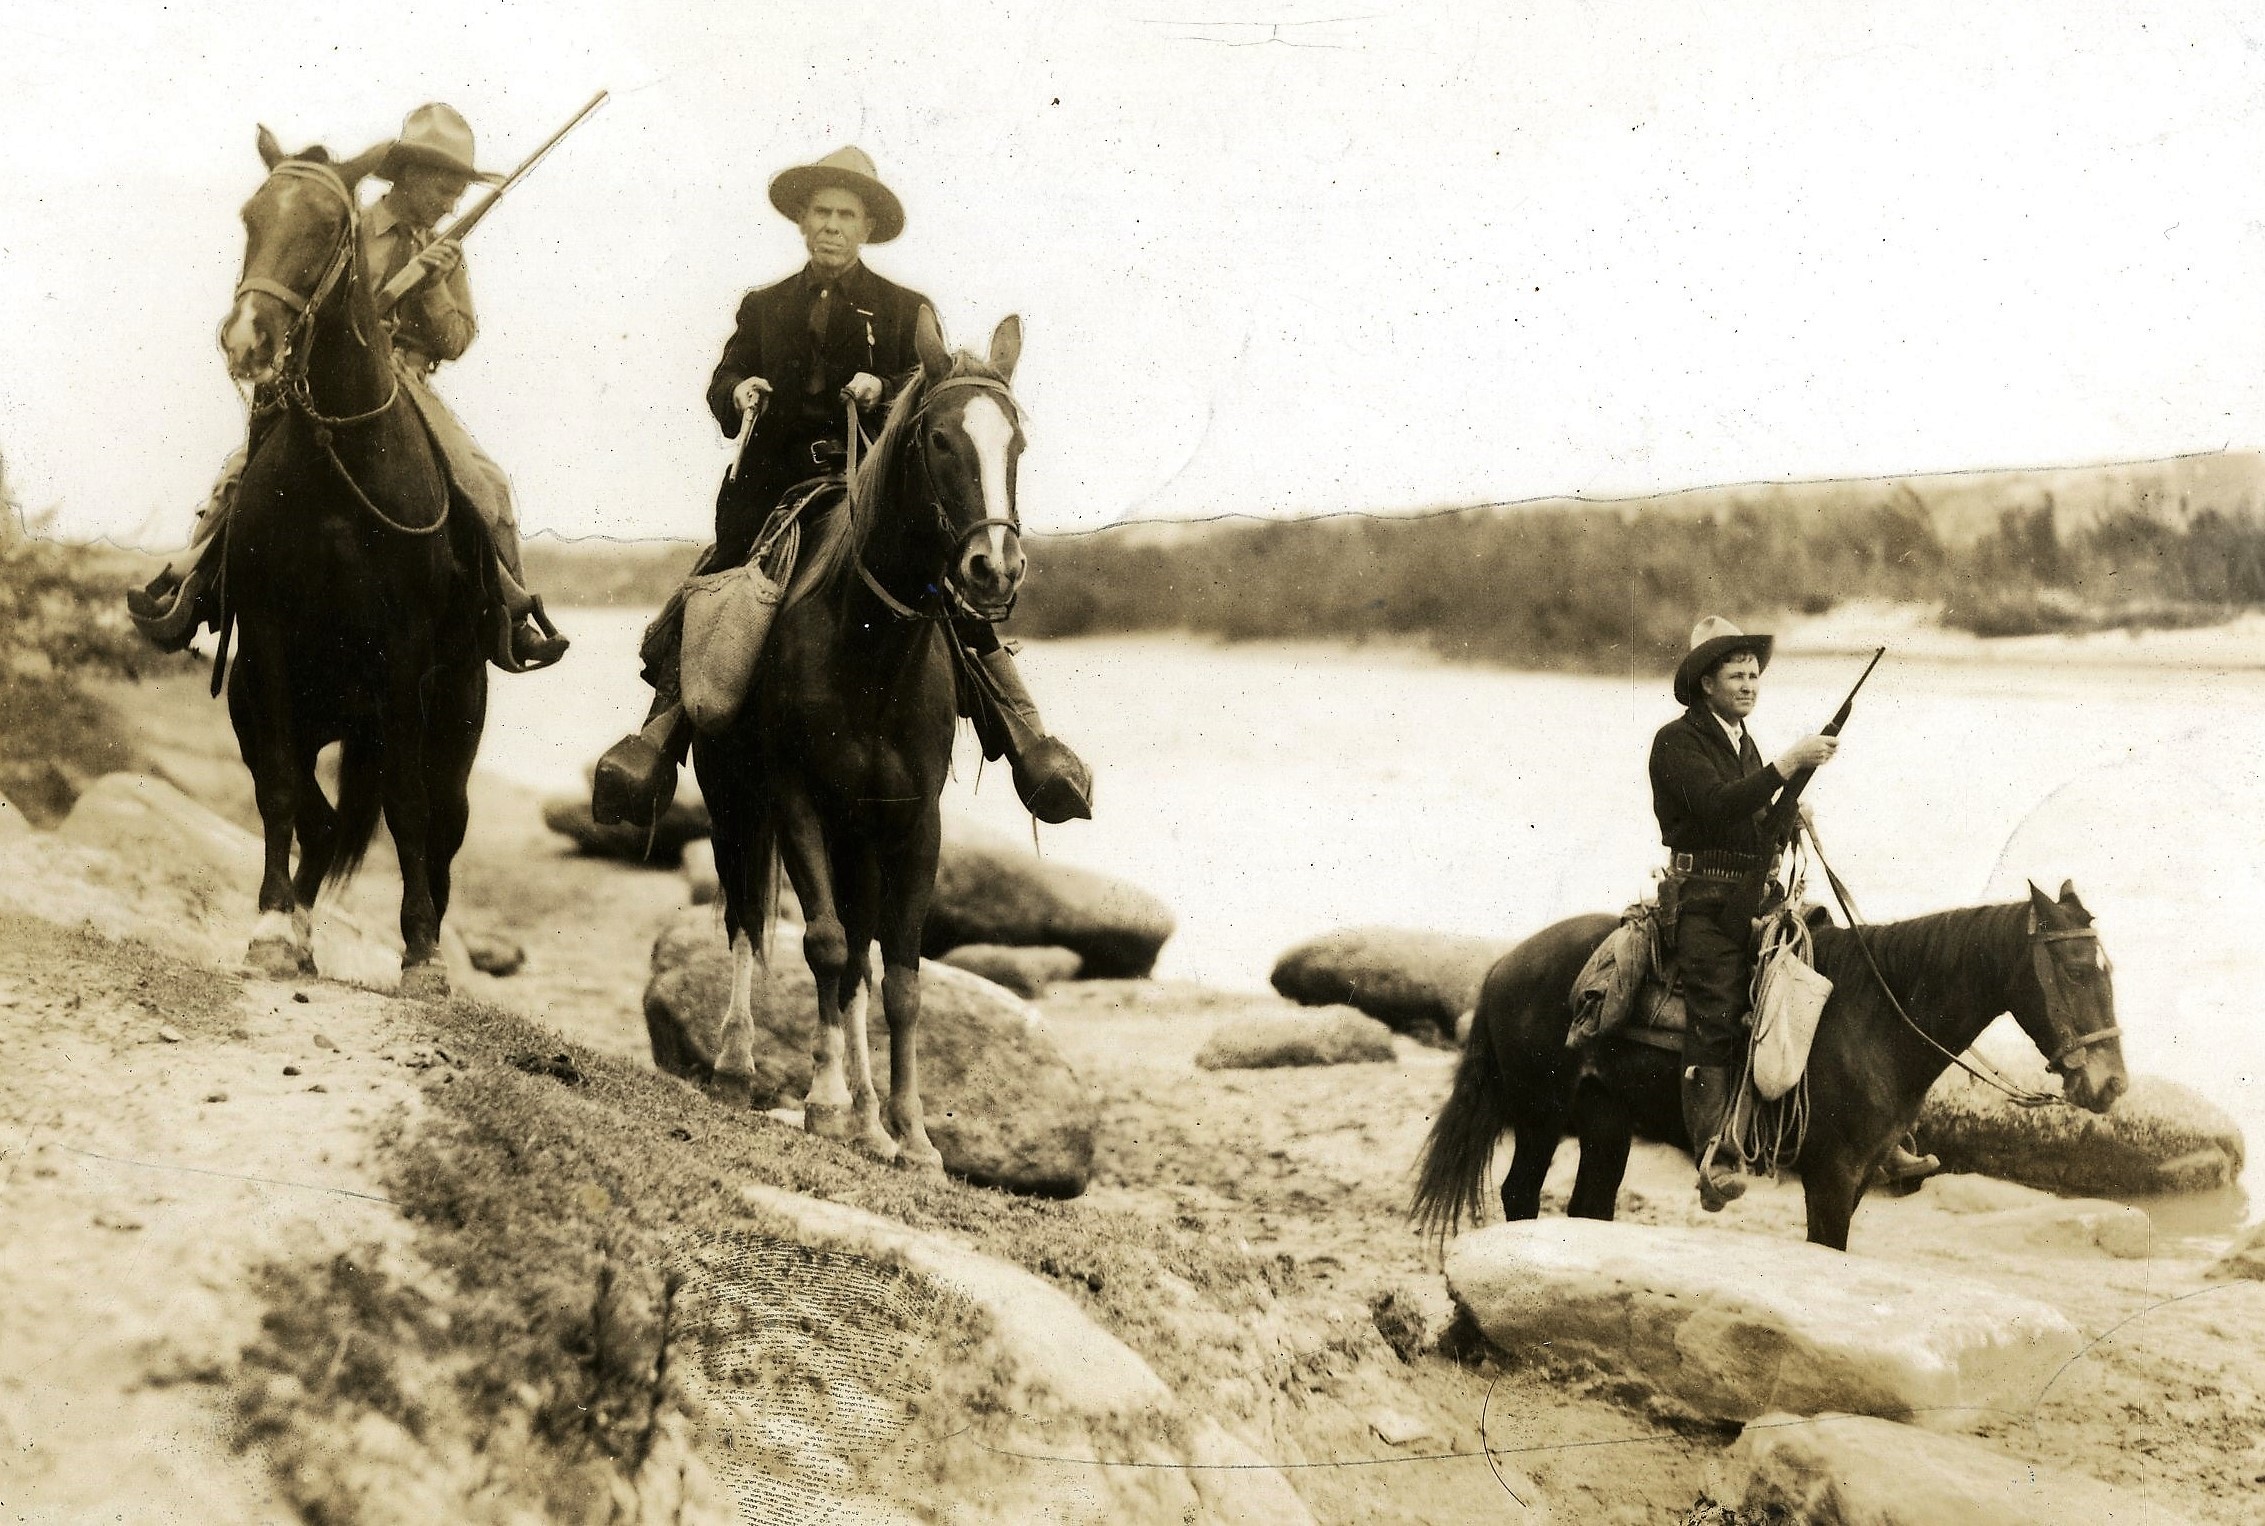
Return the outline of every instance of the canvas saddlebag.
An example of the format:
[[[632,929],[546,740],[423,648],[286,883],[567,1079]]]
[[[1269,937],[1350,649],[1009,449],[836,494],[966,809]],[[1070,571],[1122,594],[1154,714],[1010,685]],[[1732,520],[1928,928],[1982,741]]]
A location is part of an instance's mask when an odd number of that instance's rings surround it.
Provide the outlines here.
[[[1816,1028],[1833,988],[1831,980],[1813,968],[1796,946],[1786,941],[1765,951],[1755,985],[1751,1070],[1753,1087],[1762,1098],[1773,1101],[1790,1092],[1803,1076]]]
[[[1572,992],[1574,1019],[1565,1041],[1566,1048],[1581,1048],[1613,1034],[1627,1023],[1642,985],[1653,968],[1653,908],[1643,905],[1628,907],[1619,925],[1596,948],[1576,979]]]
[[[744,565],[690,579],[685,587],[679,674],[683,707],[699,731],[712,734],[731,724],[745,701],[767,633],[792,576],[799,547],[799,520],[782,512],[768,527]]]

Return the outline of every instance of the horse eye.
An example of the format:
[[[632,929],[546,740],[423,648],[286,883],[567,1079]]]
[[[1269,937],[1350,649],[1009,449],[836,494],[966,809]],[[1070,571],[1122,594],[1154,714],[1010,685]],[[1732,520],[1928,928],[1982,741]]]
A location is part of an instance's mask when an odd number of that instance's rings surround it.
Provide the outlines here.
[[[948,436],[940,431],[931,434],[930,441],[932,446],[948,453],[954,448]]]

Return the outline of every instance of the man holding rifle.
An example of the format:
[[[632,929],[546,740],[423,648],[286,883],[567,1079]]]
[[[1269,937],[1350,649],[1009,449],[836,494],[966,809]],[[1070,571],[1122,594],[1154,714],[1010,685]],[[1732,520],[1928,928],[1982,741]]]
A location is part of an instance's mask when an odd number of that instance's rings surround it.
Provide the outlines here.
[[[398,139],[376,173],[391,187],[360,219],[364,260],[371,280],[397,299],[386,318],[402,383],[442,453],[453,484],[487,530],[496,554],[501,596],[510,618],[508,648],[492,654],[498,665],[513,673],[547,667],[561,658],[568,647],[526,585],[509,480],[430,387],[431,372],[464,354],[478,332],[460,244],[453,238],[435,241],[434,230],[474,181],[493,183],[502,178],[474,168],[472,131],[459,112],[436,102],[410,112]],[[184,649],[201,625],[216,623],[219,612],[209,590],[220,572],[211,548],[218,543],[248,456],[248,444],[232,455],[199,519],[189,573],[176,579],[169,568],[145,589],[129,594],[129,610],[145,634],[166,650]],[[414,265],[413,285],[399,279]]]
[[[1715,1163],[1742,1063],[1752,960],[1752,924],[1778,853],[1790,839],[1790,820],[1806,777],[1836,755],[1838,720],[1823,733],[1806,737],[1766,765],[1746,723],[1758,701],[1760,678],[1771,657],[1773,637],[1747,633],[1711,615],[1697,623],[1672,688],[1686,712],[1656,733],[1648,762],[1655,811],[1677,889],[1676,950],[1686,1011],[1681,1105],[1699,1171],[1701,1206],[1713,1213],[1745,1190],[1732,1168]],[[1884,1169],[1892,1179],[1925,1176],[1935,1164],[1899,1145]]]
[[[701,574],[742,565],[787,490],[840,467],[845,450],[845,404],[853,404],[862,420],[876,425],[918,364],[912,332],[927,298],[880,276],[862,263],[862,248],[896,238],[905,225],[902,205],[861,150],[846,146],[815,162],[784,169],[768,187],[772,208],[798,225],[809,261],[784,281],[746,293],[706,393],[706,403],[722,434],[735,441],[735,461],[716,499],[715,543],[694,570]],[[990,623],[965,621],[958,634],[989,677],[988,691],[961,694],[989,758],[1007,754],[1017,794],[1038,819],[1050,822],[1090,818],[1090,774],[1068,747],[1049,735],[1004,643]],[[680,701],[678,675],[681,601],[665,608],[645,646],[645,678],[657,690],[643,728],[617,742],[599,761],[593,788],[593,813],[601,823],[651,824],[668,805],[694,731]]]

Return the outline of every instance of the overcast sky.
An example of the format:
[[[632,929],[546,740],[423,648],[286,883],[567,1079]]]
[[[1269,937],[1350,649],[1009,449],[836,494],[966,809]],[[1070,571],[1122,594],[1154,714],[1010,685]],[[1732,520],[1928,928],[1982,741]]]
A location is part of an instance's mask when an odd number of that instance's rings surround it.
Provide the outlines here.
[[[869,263],[934,298],[954,343],[979,349],[999,316],[1020,311],[1029,336],[1018,387],[1033,417],[1022,511],[1041,530],[1225,511],[1306,512],[1666,489],[1730,480],[2092,461],[2265,443],[2265,15],[2239,3],[2115,4],[2065,0],[1503,5],[1327,0],[1112,0],[1106,4],[609,3],[147,4],[10,0],[0,55],[0,441],[18,497],[74,534],[174,545],[243,420],[213,341],[243,252],[237,209],[260,180],[254,124],[349,153],[393,132],[408,107],[442,98],[470,116],[486,162],[506,168],[601,85],[615,97],[474,235],[470,263],[483,333],[439,387],[518,483],[523,523],[569,534],[705,536],[723,453],[700,397],[741,291],[792,272],[803,251],[763,194],[772,173],[851,141],[867,149],[908,208],[909,230]]]

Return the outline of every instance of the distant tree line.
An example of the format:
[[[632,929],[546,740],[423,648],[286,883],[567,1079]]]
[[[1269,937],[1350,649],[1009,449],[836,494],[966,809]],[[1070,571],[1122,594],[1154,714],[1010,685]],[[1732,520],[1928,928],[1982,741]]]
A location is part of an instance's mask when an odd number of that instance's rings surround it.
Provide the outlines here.
[[[1821,614],[1848,600],[1933,603],[1947,624],[1984,635],[2210,623],[2265,604],[2265,524],[2201,511],[2179,528],[2141,511],[2110,514],[2080,533],[2059,534],[2051,503],[2004,511],[1995,530],[1960,548],[1945,544],[1920,498],[1905,488],[1859,504],[1734,503],[1714,513],[1579,506],[1463,511],[1416,517],[1357,516],[1102,532],[1034,540],[1032,575],[1013,623],[1016,634],[1043,637],[1178,629],[1232,639],[1417,637],[1448,656],[1519,665],[1607,670],[1663,664],[1682,650],[1696,614]]]

